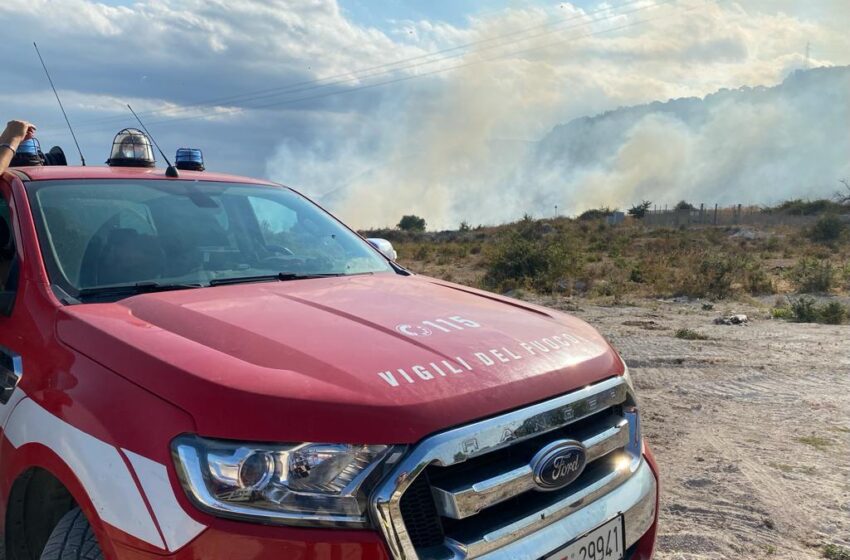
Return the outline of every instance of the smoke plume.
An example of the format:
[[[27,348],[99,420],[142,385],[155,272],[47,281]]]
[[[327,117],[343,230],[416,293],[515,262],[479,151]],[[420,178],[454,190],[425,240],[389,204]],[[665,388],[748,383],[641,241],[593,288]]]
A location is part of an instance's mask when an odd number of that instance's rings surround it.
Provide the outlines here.
[[[583,30],[584,36],[554,44],[551,36],[522,42],[523,54],[477,63],[492,56],[494,49],[469,51],[459,68],[382,96],[373,113],[335,113],[325,120],[326,133],[309,143],[283,143],[267,166],[270,176],[308,192],[355,227],[393,226],[404,213],[423,216],[431,228],[455,228],[462,220],[472,224],[497,223],[530,215],[575,214],[597,205],[624,208],[642,200],[671,205],[682,199],[710,204],[769,203],[786,198],[828,196],[838,189],[838,180],[850,175],[850,66],[800,70],[811,65],[831,66],[831,60],[806,59],[803,51],[788,46],[794,42],[804,46],[809,33],[829,34],[815,25],[781,14],[748,13],[736,4],[716,0],[684,13],[679,6],[662,9],[633,30],[606,36],[610,22]],[[476,22],[477,40],[503,35],[509,20],[514,28],[545,21],[545,13],[517,10],[494,20]],[[615,24],[635,22],[635,17],[614,19]]]

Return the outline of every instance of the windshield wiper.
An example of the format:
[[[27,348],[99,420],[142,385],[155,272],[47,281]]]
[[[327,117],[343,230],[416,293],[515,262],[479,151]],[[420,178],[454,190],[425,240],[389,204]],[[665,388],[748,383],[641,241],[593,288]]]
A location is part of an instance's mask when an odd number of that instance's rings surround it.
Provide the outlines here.
[[[283,281],[309,279],[335,277],[345,276],[345,273],[319,273],[309,274],[287,273],[279,273],[268,275],[252,276],[221,278],[210,280],[209,285],[215,286],[246,283],[261,282]]]
[[[199,288],[204,287],[200,284],[186,283],[174,283],[140,282],[134,284],[84,288],[80,289],[75,297],[79,299],[121,296],[128,296],[140,294]]]

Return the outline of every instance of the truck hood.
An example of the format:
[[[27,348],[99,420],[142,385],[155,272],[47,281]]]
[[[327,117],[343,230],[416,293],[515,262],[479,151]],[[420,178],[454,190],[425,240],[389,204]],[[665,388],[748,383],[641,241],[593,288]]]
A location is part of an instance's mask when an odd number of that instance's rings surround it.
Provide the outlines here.
[[[194,418],[198,432],[204,436],[253,440],[379,443],[411,443],[440,430],[558,395],[622,372],[622,361],[593,328],[576,318],[525,303],[425,277],[383,274],[375,275],[224,286],[135,296],[113,303],[62,307],[57,327],[60,339],[70,347],[187,411]]]

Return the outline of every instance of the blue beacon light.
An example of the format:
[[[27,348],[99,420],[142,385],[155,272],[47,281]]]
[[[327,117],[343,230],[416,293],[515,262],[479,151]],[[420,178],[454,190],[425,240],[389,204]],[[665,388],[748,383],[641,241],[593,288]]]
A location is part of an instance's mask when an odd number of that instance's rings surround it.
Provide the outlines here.
[[[201,149],[191,148],[179,148],[176,153],[175,160],[175,165],[179,170],[201,171],[205,170],[203,155]]]

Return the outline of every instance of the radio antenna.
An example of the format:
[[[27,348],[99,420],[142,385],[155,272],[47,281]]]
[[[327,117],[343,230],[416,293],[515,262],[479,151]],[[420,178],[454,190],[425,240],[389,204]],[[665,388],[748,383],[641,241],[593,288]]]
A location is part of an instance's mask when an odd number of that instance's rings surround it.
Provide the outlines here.
[[[61,110],[79,154],[82,166],[86,165],[84,157],[70,122],[63,106],[60,98],[50,75],[38,48],[36,42],[33,42],[36,52],[50,84]]]
[[[127,107],[142,127],[145,132],[154,144],[161,155],[168,165],[166,172],[167,177],[175,178],[179,176],[177,169],[173,166],[165,154],[161,149],[156,141],[145,126],[144,124],[129,104],[127,104]]]

